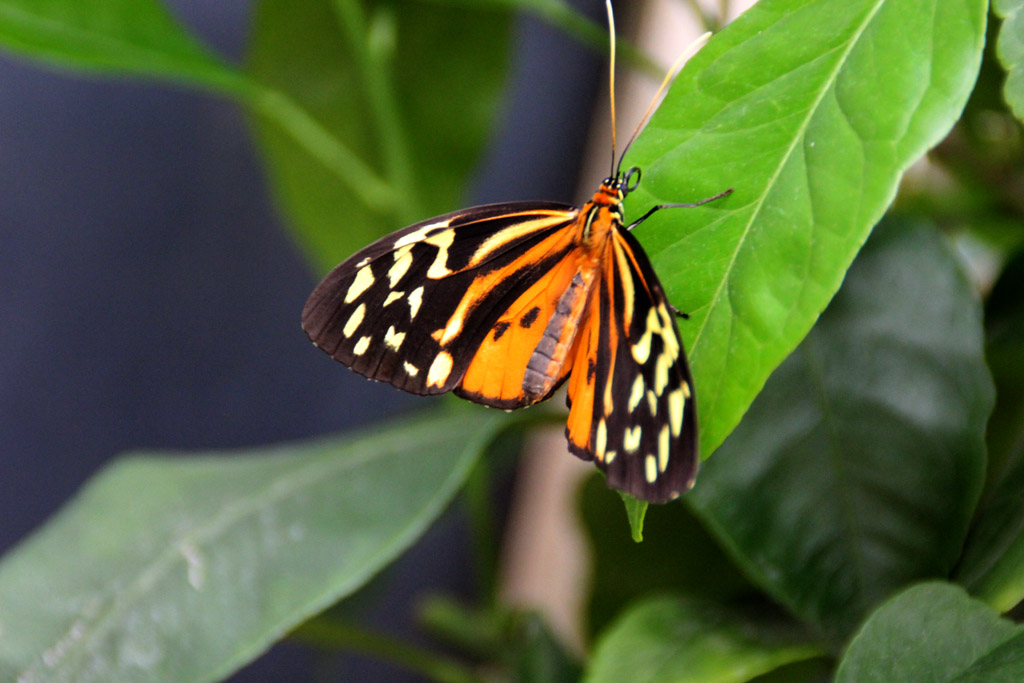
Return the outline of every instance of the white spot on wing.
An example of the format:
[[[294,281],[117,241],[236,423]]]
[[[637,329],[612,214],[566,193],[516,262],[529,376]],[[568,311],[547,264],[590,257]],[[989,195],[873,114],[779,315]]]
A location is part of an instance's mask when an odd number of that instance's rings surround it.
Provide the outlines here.
[[[410,319],[415,319],[415,318],[422,303],[424,286],[420,286],[409,294],[408,301],[410,308]]]
[[[640,425],[636,425],[633,427],[627,428],[622,441],[627,452],[635,452],[639,446],[641,438],[641,429]]]
[[[418,375],[419,369],[408,362],[403,362],[403,367],[405,371],[410,377],[414,377]]]
[[[644,381],[642,375],[638,374],[635,379],[632,386],[628,404],[628,410],[631,412],[635,410],[641,401],[644,395]]]
[[[346,303],[350,303],[357,299],[363,292],[373,284],[374,278],[371,267],[364,267],[357,271],[357,272],[352,284],[346,294],[344,301]]]
[[[427,376],[427,386],[441,387],[446,382],[453,366],[453,358],[447,351],[441,351],[436,357],[432,363]]]
[[[395,252],[395,261],[388,272],[389,284],[393,289],[400,279],[405,275],[412,263],[411,246],[410,246]]]
[[[424,240],[424,242],[432,245],[438,247],[438,252],[427,273],[427,277],[433,279],[439,279],[447,276],[452,273],[447,267],[448,253],[448,249],[454,241],[454,231],[450,230],[445,230]]]
[[[391,325],[385,335],[385,344],[394,351],[397,352],[401,346],[406,335],[404,332],[398,333],[396,332],[394,327]]]
[[[654,455],[647,455],[645,459],[645,474],[646,480],[649,484],[653,484],[656,480],[658,475],[657,464]]]
[[[342,330],[343,334],[346,338],[351,337],[360,325],[364,318],[366,308],[364,304],[360,304],[353,312]]]
[[[412,232],[402,237],[393,244],[396,250],[407,245],[411,245],[424,239],[433,229],[448,226],[448,219],[424,225]]]
[[[358,356],[361,356],[368,348],[371,340],[371,336],[362,336],[353,349],[353,353]]]
[[[670,453],[670,448],[669,425],[664,424],[659,432],[658,445],[658,468],[660,472],[665,472],[668,464]]]
[[[383,304],[384,308],[385,307],[394,302],[402,298],[405,293],[401,291],[391,291]]]
[[[599,461],[603,461],[607,444],[607,428],[605,419],[603,417],[599,422],[596,430],[595,447],[595,456]]]
[[[668,384],[669,378],[669,370],[674,360],[662,352],[656,360],[655,373],[655,391],[659,397]]]
[[[669,422],[673,436],[678,437],[680,436],[683,419],[685,401],[683,389],[681,388],[672,391],[668,395],[668,400]]]

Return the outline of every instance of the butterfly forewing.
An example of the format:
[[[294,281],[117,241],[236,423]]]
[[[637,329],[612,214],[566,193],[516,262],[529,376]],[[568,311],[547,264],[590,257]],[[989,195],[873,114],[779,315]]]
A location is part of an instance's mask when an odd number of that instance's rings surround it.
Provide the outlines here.
[[[573,247],[571,232],[564,228],[572,225],[579,210],[559,203],[532,202],[493,205],[464,210],[416,224],[375,242],[336,267],[312,293],[302,314],[303,328],[318,347],[362,375],[417,394],[435,394],[452,390],[460,383],[479,348],[501,328],[502,317],[522,300],[522,296],[561,264]],[[514,381],[493,375],[461,394],[480,403],[502,407],[526,405],[514,400]],[[532,305],[512,321],[525,328],[523,321],[542,327],[547,318],[538,319],[552,307],[542,296],[536,305],[539,313],[530,315]]]
[[[595,460],[606,473],[609,485],[640,499],[656,502],[671,500],[690,488],[697,470],[696,414],[692,381],[676,325],[661,286],[639,243],[627,231],[617,228],[612,231],[602,270],[602,282],[593,292],[589,311],[576,356],[574,373],[569,385],[570,417],[566,431],[571,451],[582,457]]]

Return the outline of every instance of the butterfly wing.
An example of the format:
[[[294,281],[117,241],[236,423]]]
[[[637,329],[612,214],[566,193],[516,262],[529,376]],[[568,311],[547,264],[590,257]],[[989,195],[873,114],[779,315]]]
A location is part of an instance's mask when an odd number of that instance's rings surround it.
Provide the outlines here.
[[[504,368],[510,373],[475,373],[472,386],[458,389],[461,396],[488,405],[510,408],[533,402],[524,400],[514,378],[516,358],[529,343],[529,328],[542,329],[560,293],[550,274],[565,273],[573,251],[572,226],[579,211],[574,207],[548,202],[523,202],[474,207],[416,224],[376,241],[337,266],[310,295],[302,315],[302,327],[317,346],[358,373],[416,394],[438,394],[459,386],[482,346],[488,349],[491,362],[476,365]],[[505,342],[493,338],[512,324],[517,325]],[[519,335],[513,347],[507,344],[513,331]],[[541,291],[535,285],[539,282],[553,285]]]
[[[696,412],[692,380],[675,322],[663,290],[641,246],[629,232],[617,228],[612,231],[599,285],[593,288],[585,329],[581,330],[569,386],[570,414],[566,430],[571,452],[584,459],[593,460],[606,473],[609,486],[651,502],[664,502],[675,498],[692,486],[697,468]]]

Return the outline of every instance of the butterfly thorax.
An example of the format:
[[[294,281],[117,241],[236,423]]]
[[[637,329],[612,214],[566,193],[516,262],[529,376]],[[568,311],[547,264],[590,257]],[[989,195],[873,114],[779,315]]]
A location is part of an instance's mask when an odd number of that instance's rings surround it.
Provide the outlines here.
[[[584,245],[590,247],[599,254],[605,244],[611,230],[621,228],[624,218],[622,204],[624,196],[622,180],[616,177],[604,179],[598,190],[588,202],[580,209],[579,220],[581,228],[580,239]]]

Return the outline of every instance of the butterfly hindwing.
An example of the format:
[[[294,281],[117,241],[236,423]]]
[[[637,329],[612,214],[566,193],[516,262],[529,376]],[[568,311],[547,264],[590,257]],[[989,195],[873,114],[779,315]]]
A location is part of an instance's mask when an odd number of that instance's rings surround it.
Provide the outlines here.
[[[388,382],[401,389],[418,394],[444,393],[458,386],[482,344],[494,334],[501,318],[539,281],[563,262],[573,245],[570,232],[564,229],[574,222],[578,209],[549,202],[524,202],[478,207],[441,216],[409,227],[378,240],[337,266],[312,293],[302,314],[303,328],[315,344],[339,361],[368,378]],[[477,392],[458,392],[466,397],[489,406],[513,407],[494,386],[500,379],[478,383]],[[552,306],[540,297],[535,319]],[[516,318],[519,325],[532,307]]]
[[[618,228],[613,231],[602,272],[602,283],[593,290],[587,322],[579,345],[569,389],[571,411],[566,431],[571,451],[582,457],[593,460],[605,471],[609,485],[646,501],[661,502],[673,499],[691,487],[697,467],[696,414],[692,380],[673,315],[662,288],[641,246],[629,232]]]

